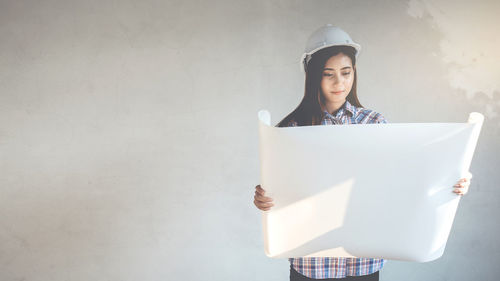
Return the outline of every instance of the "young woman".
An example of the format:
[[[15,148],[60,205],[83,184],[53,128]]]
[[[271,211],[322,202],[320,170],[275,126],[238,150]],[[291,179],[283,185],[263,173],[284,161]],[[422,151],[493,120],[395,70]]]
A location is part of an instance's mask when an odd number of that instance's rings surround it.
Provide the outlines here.
[[[278,127],[297,126],[357,124],[378,123],[387,123],[382,114],[363,107],[357,98],[357,78],[356,59],[361,46],[353,42],[349,35],[339,28],[329,25],[325,25],[313,33],[310,37],[301,63],[305,72],[305,91],[303,99],[296,109],[278,123]],[[386,261],[382,259],[356,258],[343,258],[305,257],[303,258],[290,258],[290,280],[312,280],[316,279],[331,280],[379,280],[379,271],[384,265]],[[254,199],[254,203],[258,209],[265,211],[270,210],[273,205],[272,198],[265,196],[265,190],[257,184]],[[469,177],[460,179],[452,191],[459,195],[467,193],[470,182],[471,174]]]

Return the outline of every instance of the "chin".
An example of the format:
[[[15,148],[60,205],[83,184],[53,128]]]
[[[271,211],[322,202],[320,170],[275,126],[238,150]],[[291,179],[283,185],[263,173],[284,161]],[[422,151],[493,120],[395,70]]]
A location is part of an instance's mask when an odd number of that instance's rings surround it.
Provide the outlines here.
[[[327,102],[331,102],[335,103],[342,102],[346,100],[346,96],[329,96],[326,100]]]

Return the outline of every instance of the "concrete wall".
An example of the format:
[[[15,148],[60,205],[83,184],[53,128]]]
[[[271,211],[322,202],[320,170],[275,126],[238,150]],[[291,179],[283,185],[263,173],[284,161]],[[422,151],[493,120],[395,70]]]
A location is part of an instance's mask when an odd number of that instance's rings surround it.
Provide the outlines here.
[[[397,1],[152,1],[12,1],[0,0],[0,280],[288,280],[288,261],[269,259],[264,254],[259,211],[252,205],[254,188],[258,181],[257,110],[269,109],[275,123],[296,107],[302,96],[304,82],[298,61],[310,32],[328,22],[346,29],[363,48],[358,62],[359,96],[363,106],[382,112],[390,122],[465,122],[470,111],[482,111],[486,118],[471,169],[474,176],[469,194],[462,199],[443,258],[424,264],[390,261],[382,271],[380,280],[492,280],[499,274],[500,246],[496,237],[500,236],[498,198],[500,135],[500,74],[498,1]]]

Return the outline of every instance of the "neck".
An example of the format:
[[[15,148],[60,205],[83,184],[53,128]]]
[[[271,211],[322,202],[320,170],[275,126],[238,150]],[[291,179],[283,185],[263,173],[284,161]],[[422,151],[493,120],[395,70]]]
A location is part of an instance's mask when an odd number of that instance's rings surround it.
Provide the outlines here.
[[[338,102],[337,103],[333,102],[326,102],[323,106],[322,104],[322,109],[325,110],[325,109],[331,114],[332,114],[338,110],[345,102],[345,99],[344,101]]]

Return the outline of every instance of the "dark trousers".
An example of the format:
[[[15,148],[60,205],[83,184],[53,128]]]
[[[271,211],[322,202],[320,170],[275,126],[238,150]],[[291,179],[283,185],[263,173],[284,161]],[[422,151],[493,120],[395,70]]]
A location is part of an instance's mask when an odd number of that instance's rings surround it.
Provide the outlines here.
[[[379,281],[379,270],[374,273],[368,275],[358,276],[348,276],[344,278],[340,278],[318,279],[313,279],[305,276],[301,274],[294,269],[293,268],[291,264],[290,267],[290,281],[309,281],[313,280],[318,281],[316,280],[333,281],[342,281],[346,280],[353,281]]]

